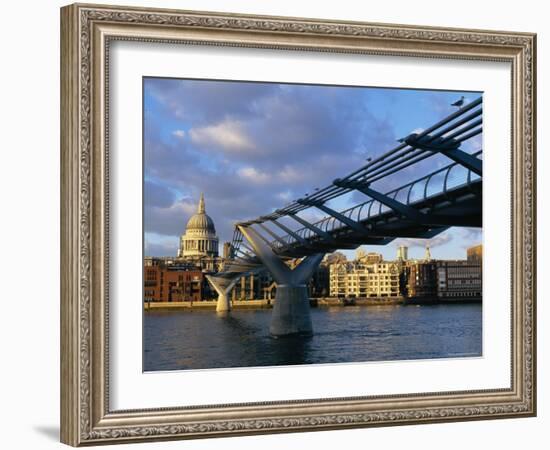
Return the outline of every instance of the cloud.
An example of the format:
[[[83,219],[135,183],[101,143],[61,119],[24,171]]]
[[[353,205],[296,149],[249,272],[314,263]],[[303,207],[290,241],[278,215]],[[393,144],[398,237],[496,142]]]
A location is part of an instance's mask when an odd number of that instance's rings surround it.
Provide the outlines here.
[[[216,81],[156,79],[148,78],[145,82],[144,159],[145,178],[145,228],[147,232],[175,239],[182,233],[189,218],[195,211],[200,193],[204,191],[207,212],[214,220],[220,241],[231,240],[234,223],[266,214],[325,185],[365,164],[367,157],[375,157],[396,146],[395,118],[378,112],[380,107],[366,90],[355,88]],[[434,170],[434,163],[426,162],[379,182],[377,188],[386,191],[415,178],[427,170]],[[338,205],[339,209],[369,198],[356,192]],[[319,220],[323,214],[313,208],[303,213],[307,220]],[[412,124],[408,129],[427,124],[422,120],[405,115]],[[394,102],[398,94],[385,89],[400,114],[402,105]],[[439,161],[437,155],[430,160]]]
[[[168,207],[172,205],[174,200],[174,196],[173,192],[164,185],[145,180],[144,185],[144,205],[149,206]]]
[[[283,191],[276,193],[277,198],[281,200],[281,202],[286,204],[287,203],[291,202],[293,200],[292,195],[292,191],[288,190],[284,190],[286,191]]]
[[[231,120],[225,120],[225,121],[212,125],[200,128],[194,128],[188,131],[192,142],[199,147],[204,148],[212,147],[227,151],[231,153],[249,153],[255,150],[256,147],[247,134],[242,122]]]
[[[286,165],[279,171],[278,176],[280,180],[286,183],[294,184],[299,182],[303,179],[304,173],[299,170],[299,168],[288,165]]]
[[[450,243],[453,239],[453,234],[447,231],[429,239],[399,238],[392,242],[395,247],[402,246],[406,246],[411,248],[418,247],[425,248],[427,245],[431,248],[435,248]]]
[[[474,245],[482,243],[483,237],[483,233],[482,229],[478,228],[469,228],[465,227],[460,229],[459,231],[462,242],[461,248],[466,249]]]
[[[189,80],[146,78],[144,84],[145,91],[165,107],[167,115],[185,121],[191,121],[197,125],[221,121],[226,118],[244,118],[254,116],[256,103],[264,97],[272,94],[281,88],[276,84],[256,83],[197,80]]]
[[[179,236],[184,232],[187,221],[197,210],[197,203],[189,199],[183,199],[174,202],[169,205],[155,206],[145,204],[144,211],[144,224],[145,232],[149,232],[167,236]]]
[[[259,171],[253,167],[243,167],[237,171],[238,176],[239,176],[245,180],[253,183],[254,184],[264,184],[270,181],[270,176],[266,173]]]

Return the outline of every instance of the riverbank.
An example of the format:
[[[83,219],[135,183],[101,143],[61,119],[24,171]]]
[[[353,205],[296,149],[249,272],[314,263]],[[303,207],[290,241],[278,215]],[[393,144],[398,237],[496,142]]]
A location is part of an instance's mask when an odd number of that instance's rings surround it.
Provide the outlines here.
[[[462,298],[455,300],[450,300],[416,298],[412,299],[399,296],[397,297],[380,297],[358,298],[314,298],[310,299],[310,307],[317,307],[373,306],[406,304],[418,305],[427,304],[431,305],[436,304],[448,304],[481,303],[481,298]],[[144,310],[216,310],[217,300],[206,300],[197,302],[148,302],[144,303]],[[232,309],[269,309],[273,307],[274,300],[264,299],[260,300],[241,300],[231,301]]]
[[[216,310],[217,300],[203,300],[205,301],[193,302],[144,302],[144,310]],[[268,300],[240,300],[236,301],[232,301],[231,304],[233,309],[267,309],[272,308],[272,301]]]
[[[327,298],[311,299],[316,302],[316,306],[323,307],[344,306],[359,306],[382,305],[392,305],[405,303],[405,298],[401,296],[395,297],[377,297],[355,298]]]
[[[355,299],[333,298],[314,298],[310,299],[310,307],[316,307],[357,306],[380,305],[400,304],[404,303],[404,297],[382,297],[380,298],[359,298]],[[216,310],[217,300],[205,300],[197,302],[148,302],[144,303],[144,310]],[[231,305],[233,309],[269,309],[273,307],[274,300],[243,300],[231,301]]]

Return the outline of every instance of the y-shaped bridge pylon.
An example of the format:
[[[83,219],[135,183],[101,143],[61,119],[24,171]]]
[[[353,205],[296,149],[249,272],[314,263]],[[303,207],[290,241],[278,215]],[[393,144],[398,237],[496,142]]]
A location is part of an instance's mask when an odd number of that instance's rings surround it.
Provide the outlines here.
[[[277,284],[276,294],[270,327],[270,334],[277,337],[295,335],[311,335],[313,332],[307,288],[307,282],[324,257],[324,252],[305,257],[297,267],[293,269],[287,266],[251,227],[238,226],[239,230],[252,246],[255,253],[269,271]]]
[[[206,275],[207,279],[214,288],[218,294],[218,298],[216,308],[216,312],[227,312],[231,310],[231,304],[229,298],[229,293],[238,281],[242,274],[234,274],[233,278],[227,278],[218,276],[210,275]]]
[[[229,294],[240,278],[245,275],[249,274],[253,274],[262,269],[260,262],[256,258],[252,258],[248,255],[245,255],[245,258],[236,258],[226,261],[223,271],[219,272],[215,275],[206,275],[207,279],[214,288],[218,294],[216,312],[227,312],[231,310],[231,303],[229,299]]]

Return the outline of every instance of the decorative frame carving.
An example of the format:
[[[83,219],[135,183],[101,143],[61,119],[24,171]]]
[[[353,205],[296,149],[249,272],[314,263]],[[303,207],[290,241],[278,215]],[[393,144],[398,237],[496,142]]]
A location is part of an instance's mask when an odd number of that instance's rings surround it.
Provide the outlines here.
[[[61,206],[61,323],[61,441],[74,446],[148,440],[207,437],[450,421],[529,416],[536,415],[535,291],[536,261],[535,162],[535,96],[536,38],[535,34],[319,20],[75,4],[62,8],[61,13]],[[510,389],[277,402],[131,411],[110,411],[108,394],[108,300],[106,295],[108,283],[108,130],[107,101],[109,44],[113,39],[294,50],[413,56],[417,57],[507,61],[512,65],[512,339],[512,384]]]

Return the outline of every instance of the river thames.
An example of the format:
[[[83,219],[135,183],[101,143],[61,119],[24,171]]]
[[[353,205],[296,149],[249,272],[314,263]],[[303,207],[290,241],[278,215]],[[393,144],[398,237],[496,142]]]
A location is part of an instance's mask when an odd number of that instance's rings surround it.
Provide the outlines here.
[[[376,361],[482,356],[482,304],[454,304],[450,305],[421,305],[354,306],[325,308],[315,308],[311,310],[314,333],[311,337],[275,339],[269,336],[270,309],[245,310],[234,310],[228,315],[220,315],[213,311],[148,311],[144,313],[144,371],[245,367]]]

